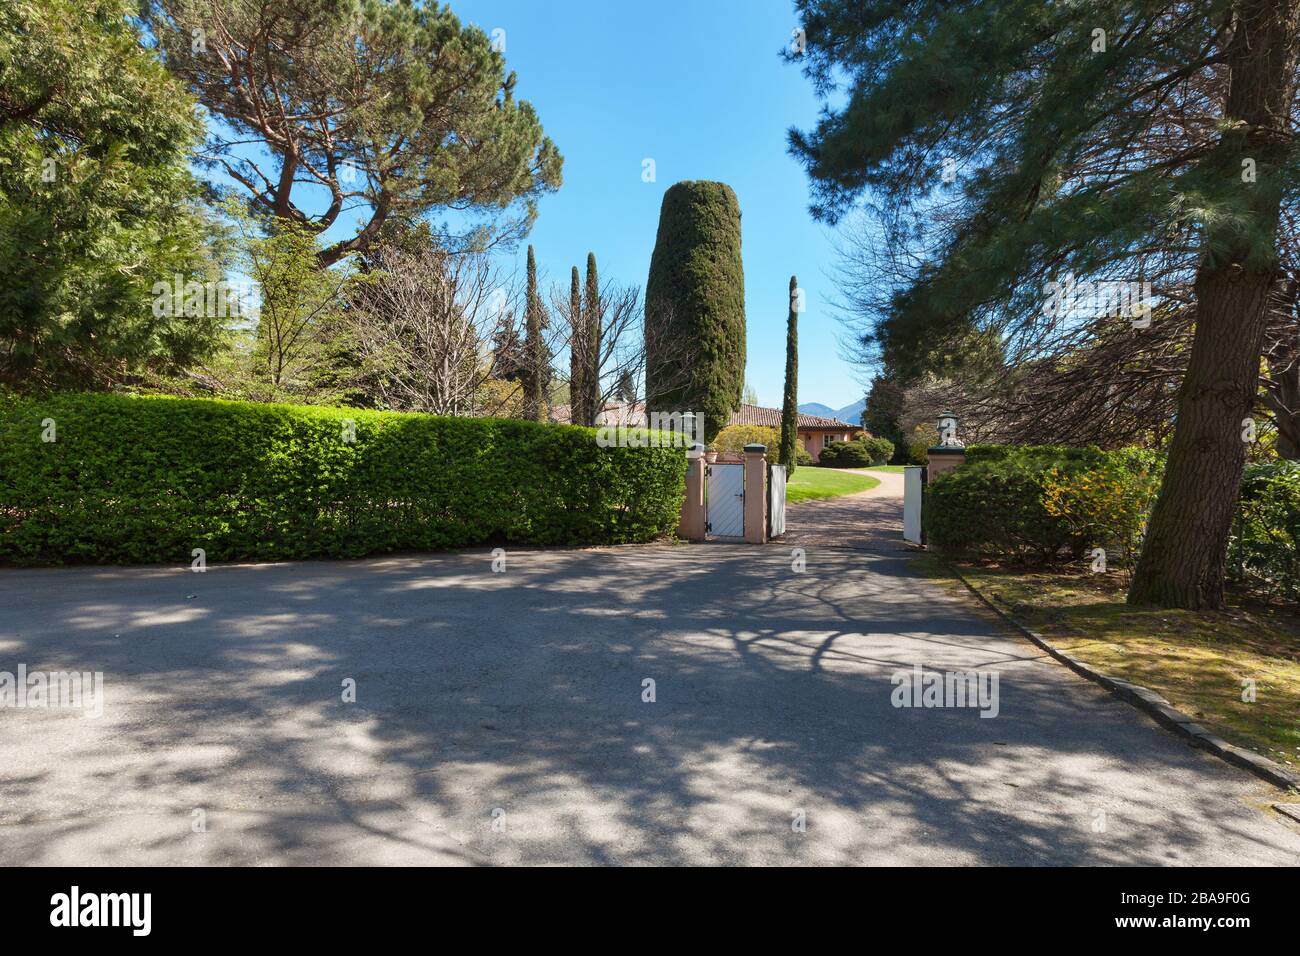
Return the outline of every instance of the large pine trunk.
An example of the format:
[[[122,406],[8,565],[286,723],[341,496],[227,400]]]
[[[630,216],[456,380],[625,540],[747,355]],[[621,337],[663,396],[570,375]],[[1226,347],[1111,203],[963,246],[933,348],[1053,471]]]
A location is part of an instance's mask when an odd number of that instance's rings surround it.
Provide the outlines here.
[[[1245,0],[1237,5],[1232,35],[1226,51],[1230,78],[1224,118],[1233,122],[1218,150],[1218,168],[1225,176],[1239,176],[1244,158],[1255,161],[1257,181],[1241,183],[1241,200],[1223,225],[1210,225],[1196,283],[1197,325],[1187,372],[1180,390],[1176,425],[1163,483],[1128,597],[1130,602],[1194,609],[1222,607],[1227,543],[1246,453],[1243,427],[1255,400],[1270,290],[1276,278],[1276,248],[1260,249],[1261,236],[1275,236],[1280,208],[1280,165],[1286,161],[1288,145],[1278,131],[1289,129],[1296,68],[1295,41],[1297,0]]]
[[[1203,270],[1196,283],[1197,323],[1190,361],[1179,395],[1177,422],[1160,495],[1151,517],[1146,542],[1130,591],[1129,602],[1186,608],[1221,608],[1227,544],[1246,453],[1243,429],[1255,397],[1271,276],[1221,270]]]

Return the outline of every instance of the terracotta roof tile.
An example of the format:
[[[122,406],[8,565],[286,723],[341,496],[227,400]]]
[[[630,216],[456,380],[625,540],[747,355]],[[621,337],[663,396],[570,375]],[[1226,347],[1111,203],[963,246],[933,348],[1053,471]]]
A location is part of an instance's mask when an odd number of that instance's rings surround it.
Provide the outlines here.
[[[781,423],[781,410],[772,408],[743,404],[732,415],[728,424],[779,428]],[[797,427],[803,429],[833,429],[862,430],[861,426],[833,419],[799,413],[797,417]]]

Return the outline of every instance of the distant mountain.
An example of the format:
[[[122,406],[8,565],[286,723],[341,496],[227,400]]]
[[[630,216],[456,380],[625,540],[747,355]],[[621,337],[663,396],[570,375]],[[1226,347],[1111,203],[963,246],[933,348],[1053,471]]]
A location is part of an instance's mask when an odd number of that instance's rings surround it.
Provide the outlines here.
[[[861,399],[856,402],[839,409],[835,409],[823,404],[814,402],[801,404],[797,407],[800,413],[822,417],[835,419],[856,425],[860,425],[860,419],[865,400]]]
[[[840,409],[835,413],[835,417],[843,421],[857,425],[861,425],[861,417],[865,404],[865,397],[855,402]]]
[[[814,402],[810,403],[801,404],[797,406],[800,413],[815,416],[829,418],[834,418],[837,414],[836,410],[826,405]]]

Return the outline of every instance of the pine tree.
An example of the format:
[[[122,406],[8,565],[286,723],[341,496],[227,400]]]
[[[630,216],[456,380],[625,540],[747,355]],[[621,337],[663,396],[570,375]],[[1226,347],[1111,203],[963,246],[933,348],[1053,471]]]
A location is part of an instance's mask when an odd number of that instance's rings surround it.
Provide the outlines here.
[[[600,410],[600,376],[603,312],[594,253],[589,252],[587,260],[585,295],[583,310],[587,374],[585,380],[584,406],[589,418],[583,424],[594,425]]]
[[[790,297],[787,330],[785,378],[778,461],[787,467],[787,476],[793,473],[797,465],[796,458],[798,436],[797,429],[798,418],[797,397],[798,352],[797,339],[797,278],[792,275],[789,286]]]
[[[359,0],[255,3],[240,0],[117,0],[113,3],[139,13],[162,63],[193,90],[211,117],[201,168],[222,171],[213,184],[218,190],[241,190],[255,215],[286,218],[336,240],[322,247],[318,259],[327,266],[370,245],[387,219],[418,219],[450,209],[516,209],[497,234],[525,233],[535,216],[537,199],[562,185],[562,157],[544,133],[534,106],[514,96],[517,78],[487,32],[462,21],[446,4]],[[341,227],[358,215],[361,227],[351,236]],[[5,103],[13,81],[5,74]],[[323,202],[313,191],[327,189]]]
[[[1048,284],[1072,276],[1138,281],[1159,262],[1162,275],[1181,277],[1194,301],[1197,323],[1163,481],[1130,590],[1129,602],[1188,608],[1222,607],[1227,541],[1246,453],[1241,431],[1256,399],[1261,348],[1278,260],[1276,237],[1283,198],[1300,178],[1293,130],[1300,6],[1295,0],[1254,0],[1050,3],[998,0],[956,4],[945,0],[796,0],[807,45],[792,55],[821,91],[839,94],[810,132],[791,131],[789,144],[813,177],[814,215],[833,223],[870,189],[874,204],[910,218],[885,235],[895,246],[881,261],[922,263],[910,272],[875,277],[898,292],[878,311],[873,340],[905,376],[927,352],[959,354],[951,345],[972,330],[994,330],[1013,344],[1041,323]]]
[[[543,393],[546,377],[544,367],[549,364],[546,360],[546,350],[542,338],[542,311],[537,285],[537,275],[534,249],[530,243],[527,250],[527,281],[525,311],[525,350],[527,366],[524,380],[523,417],[529,420],[542,421],[544,416]]]
[[[593,425],[587,403],[588,389],[587,385],[588,353],[586,342],[585,318],[582,311],[579,272],[575,265],[571,271],[571,281],[569,307],[570,341],[569,345],[570,353],[570,423],[577,425]]]
[[[745,367],[745,315],[739,203],[733,190],[724,183],[686,180],[665,191],[645,295],[646,375],[645,391],[648,411],[703,414],[705,442],[712,441],[741,402]]]

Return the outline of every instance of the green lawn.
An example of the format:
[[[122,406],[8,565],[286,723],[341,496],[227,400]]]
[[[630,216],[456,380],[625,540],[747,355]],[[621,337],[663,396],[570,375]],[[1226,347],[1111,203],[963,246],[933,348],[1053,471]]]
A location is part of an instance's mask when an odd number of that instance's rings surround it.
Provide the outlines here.
[[[902,474],[908,466],[900,465],[884,465],[882,466],[869,466],[869,470],[891,473],[895,473]]]
[[[879,485],[880,480],[866,475],[810,466],[800,466],[787,483],[787,502],[834,497],[868,490]]]

